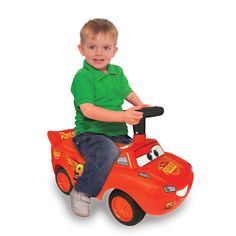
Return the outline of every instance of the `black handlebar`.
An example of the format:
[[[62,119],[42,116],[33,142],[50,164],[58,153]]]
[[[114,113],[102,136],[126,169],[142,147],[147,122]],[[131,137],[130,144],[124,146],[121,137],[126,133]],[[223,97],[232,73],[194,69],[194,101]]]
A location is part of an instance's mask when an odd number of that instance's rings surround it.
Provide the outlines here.
[[[143,118],[146,118],[158,116],[162,115],[164,112],[164,111],[163,107],[155,106],[153,107],[146,107],[139,110],[137,111],[143,112]]]
[[[145,134],[145,118],[153,117],[162,115],[164,113],[164,109],[163,107],[155,106],[153,107],[146,107],[136,111],[144,112],[143,113],[143,117],[140,121],[139,124],[133,126],[134,134]]]

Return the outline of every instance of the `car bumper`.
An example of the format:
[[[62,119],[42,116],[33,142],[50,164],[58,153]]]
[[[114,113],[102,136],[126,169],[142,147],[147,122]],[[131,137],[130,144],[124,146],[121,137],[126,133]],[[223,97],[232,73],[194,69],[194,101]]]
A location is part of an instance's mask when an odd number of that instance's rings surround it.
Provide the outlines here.
[[[156,187],[154,187],[152,192],[150,193],[149,198],[146,205],[142,207],[144,211],[148,214],[153,215],[162,215],[170,212],[174,210],[185,200],[188,195],[192,185],[192,180],[182,188],[177,190],[178,191],[171,192],[159,191],[161,190]]]

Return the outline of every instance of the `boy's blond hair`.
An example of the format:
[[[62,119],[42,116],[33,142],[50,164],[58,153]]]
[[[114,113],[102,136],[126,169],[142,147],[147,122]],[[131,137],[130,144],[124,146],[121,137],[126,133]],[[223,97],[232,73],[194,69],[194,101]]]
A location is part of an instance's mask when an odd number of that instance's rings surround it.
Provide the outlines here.
[[[81,44],[84,44],[89,35],[92,35],[93,37],[100,33],[111,36],[114,40],[116,46],[117,42],[118,36],[118,31],[114,24],[108,20],[106,19],[92,19],[94,20],[89,20],[82,28],[80,32],[80,36]]]

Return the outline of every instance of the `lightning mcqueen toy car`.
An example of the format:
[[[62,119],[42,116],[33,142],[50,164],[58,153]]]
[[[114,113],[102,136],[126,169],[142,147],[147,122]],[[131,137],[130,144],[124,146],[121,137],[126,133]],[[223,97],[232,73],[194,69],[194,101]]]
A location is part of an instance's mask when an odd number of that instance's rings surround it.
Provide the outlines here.
[[[133,142],[128,145],[117,144],[120,148],[120,154],[109,175],[102,189],[96,199],[102,200],[104,194],[108,189],[113,189],[109,197],[109,206],[112,213],[117,220],[126,225],[134,225],[141,221],[146,213],[153,215],[161,215],[174,210],[185,200],[191,188],[193,181],[193,176],[192,167],[189,163],[173,154],[164,151],[156,139],[147,139],[145,133],[145,118],[162,115],[165,110],[161,107],[149,107],[141,109],[144,114],[143,118],[138,125],[133,126],[134,130]],[[48,131],[48,135],[51,145],[52,164],[55,175],[57,185],[62,192],[69,195],[76,181],[82,174],[85,162],[83,157],[74,147],[72,140],[75,134],[73,129],[59,131]]]

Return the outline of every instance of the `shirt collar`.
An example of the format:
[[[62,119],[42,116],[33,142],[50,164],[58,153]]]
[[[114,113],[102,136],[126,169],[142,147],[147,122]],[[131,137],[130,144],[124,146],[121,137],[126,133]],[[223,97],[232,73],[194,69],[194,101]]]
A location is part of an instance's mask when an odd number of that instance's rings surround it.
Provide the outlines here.
[[[100,70],[96,69],[90,65],[88,64],[86,60],[84,60],[83,67],[87,69],[94,74],[96,78],[100,80],[101,79],[107,76],[108,75],[116,75],[117,73],[113,65],[112,64],[108,64],[108,72],[107,74]]]

